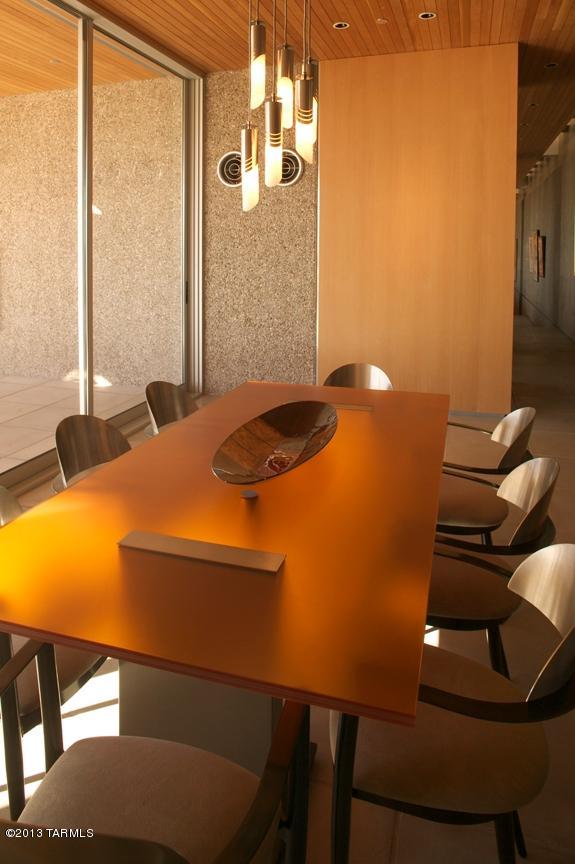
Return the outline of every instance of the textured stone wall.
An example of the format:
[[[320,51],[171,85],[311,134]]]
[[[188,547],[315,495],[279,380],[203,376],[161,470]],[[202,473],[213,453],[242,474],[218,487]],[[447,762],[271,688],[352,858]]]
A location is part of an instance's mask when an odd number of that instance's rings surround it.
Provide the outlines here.
[[[240,128],[246,121],[247,87],[246,71],[209,74],[205,80],[204,229],[204,391],[222,392],[250,379],[310,383],[314,381],[316,333],[316,191],[317,175],[315,166],[306,165],[302,181],[291,187],[267,189],[263,181],[263,107],[253,114],[260,129],[260,204],[247,214],[241,211],[241,191],[223,186],[216,176],[217,161],[226,151],[239,150]],[[293,147],[293,136],[291,132],[285,144]]]
[[[153,378],[180,381],[181,189],[181,85],[178,79],[160,78],[94,88],[94,202],[102,214],[94,216],[94,370],[116,384],[143,385]],[[0,375],[61,377],[77,366],[76,233],[76,92],[54,91],[0,99]]]
[[[60,377],[77,365],[76,236],[76,98],[74,91],[53,91],[29,95],[0,98],[0,375]]]

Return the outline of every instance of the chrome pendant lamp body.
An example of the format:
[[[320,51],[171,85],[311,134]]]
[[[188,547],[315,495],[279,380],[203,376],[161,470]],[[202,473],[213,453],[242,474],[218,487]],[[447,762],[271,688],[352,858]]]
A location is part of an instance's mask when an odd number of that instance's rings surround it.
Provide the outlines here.
[[[295,53],[294,47],[288,44],[287,31],[288,14],[287,6],[288,0],[284,0],[284,36],[283,43],[277,52],[276,65],[277,72],[276,79],[276,87],[279,98],[282,102],[282,125],[285,130],[293,128],[294,106]]]
[[[276,59],[275,45],[276,27],[276,0],[273,0],[272,51],[272,94],[265,102],[265,127],[266,133],[265,156],[265,182],[268,187],[276,186],[281,182],[282,176],[283,150],[282,103],[277,94]]]
[[[259,174],[258,151],[258,129],[249,122],[241,129],[241,165],[242,187],[242,208],[245,213],[257,205],[259,201]]]
[[[250,107],[253,111],[263,104],[265,97],[266,73],[266,33],[264,23],[258,19],[259,9],[259,0],[256,7],[256,18],[252,21],[251,6],[250,0],[249,21],[249,39],[250,53],[249,57],[250,73]]]
[[[303,63],[301,75],[297,78],[295,91],[296,97],[296,149],[307,162],[313,163],[314,152],[313,103],[313,78],[307,74],[307,64]]]
[[[318,66],[316,61],[312,61],[310,44],[311,0],[304,0],[303,33],[303,55],[300,75],[296,79],[295,91],[296,113],[296,132],[295,137],[296,149],[307,162],[312,163],[314,159],[314,147],[317,137],[318,98],[317,94]]]
[[[251,112],[253,103],[252,50],[252,15],[251,0],[249,0],[248,17],[249,27],[248,42],[250,62],[248,72],[249,87],[248,100],[248,117],[246,125],[241,128],[241,164],[242,208],[245,213],[253,208],[259,203],[259,173],[258,150],[258,128],[251,123]],[[265,38],[264,40],[264,84],[265,82]]]

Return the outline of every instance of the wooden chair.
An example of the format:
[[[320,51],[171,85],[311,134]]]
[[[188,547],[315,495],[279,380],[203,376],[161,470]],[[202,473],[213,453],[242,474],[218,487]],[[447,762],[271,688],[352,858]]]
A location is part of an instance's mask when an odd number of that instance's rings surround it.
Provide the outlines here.
[[[548,516],[548,509],[559,471],[559,463],[555,458],[540,457],[521,464],[505,477],[500,486],[485,480],[445,472],[442,476],[437,526],[440,542],[470,551],[502,555],[520,555],[527,554],[553,542],[555,531],[552,521]],[[509,515],[508,503],[514,505],[523,514],[506,544],[493,544],[491,533],[505,524]],[[472,534],[481,535],[482,543],[464,540],[449,535]]]
[[[146,386],[146,398],[154,434],[158,434],[161,427],[171,424],[188,416],[197,410],[197,406],[189,393],[176,385],[165,381],[154,381]]]
[[[20,750],[19,743],[21,735],[28,731],[41,722],[40,701],[36,677],[32,668],[26,668],[18,682],[16,707],[12,708],[14,715],[10,723],[6,720],[3,703],[0,711],[3,725],[7,775],[7,782],[11,814],[15,819],[23,809],[25,792],[23,763],[19,756]],[[105,658],[80,650],[60,646],[56,653],[58,672],[62,686],[61,696],[63,703],[89,680],[102,664]],[[0,487],[0,526],[5,526],[23,513],[22,507],[12,493],[4,487]],[[12,651],[18,650],[26,640],[22,637],[0,632],[0,665],[10,658]],[[8,706],[8,713],[12,709]]]
[[[30,641],[0,671],[0,694],[13,700],[14,682],[22,670],[37,656],[47,756],[48,773],[16,822],[0,822],[0,860],[18,864],[101,864],[102,860],[112,864],[239,864],[273,862],[283,846],[285,862],[304,864],[306,851],[309,742],[309,708],[292,702],[285,702],[261,779],[236,764],[200,749],[168,741],[125,736],[83,739],[63,752],[57,679],[53,646]],[[80,839],[49,837],[48,827],[72,827],[85,835]],[[22,839],[10,839],[6,829],[29,829]],[[89,828],[96,834],[85,836]]]
[[[130,450],[130,444],[120,431],[103,419],[88,415],[73,415],[62,420],[56,430],[56,447],[63,480],[65,487],[77,475],[114,459]]]
[[[500,864],[515,864],[515,844],[521,855],[526,855],[517,811],[535,798],[543,786],[548,772],[548,752],[542,722],[565,714],[575,706],[575,545],[551,546],[534,553],[519,566],[509,582],[509,589],[536,607],[554,626],[561,640],[537,674],[528,695],[488,667],[442,649],[425,646],[416,723],[412,728],[346,715],[331,714],[332,750],[336,753],[332,816],[332,864],[346,864],[348,857],[352,797],[429,820],[457,824],[494,822]]]
[[[392,390],[393,386],[390,380],[384,371],[378,367],[374,365],[366,363],[350,363],[337,368],[328,375],[324,382],[324,386],[332,386],[358,388],[381,390]]]
[[[503,482],[500,487],[492,487],[484,481],[477,481],[488,496],[496,495],[517,505],[524,513],[523,519],[510,536],[507,545],[492,545],[490,534],[484,543],[480,544],[444,536],[440,537],[433,559],[427,619],[428,624],[438,628],[469,631],[486,630],[490,659],[493,669],[508,677],[509,671],[500,630],[501,626],[518,607],[520,600],[507,589],[507,582],[512,573],[502,562],[468,554],[472,551],[498,555],[516,555],[525,554],[553,542],[555,529],[547,514],[558,471],[557,460],[534,459],[518,467]],[[457,479],[457,483],[469,486],[473,493],[473,481]],[[445,519],[445,504],[440,505],[440,518]]]
[[[521,599],[507,588],[508,581],[512,573],[496,559],[492,561],[479,558],[444,547],[438,547],[433,558],[427,616],[427,624],[435,628],[462,631],[486,631],[490,660],[493,669],[506,677],[510,677],[500,629],[521,604]]]
[[[530,437],[536,413],[534,408],[524,407],[508,413],[498,424],[492,432],[471,425],[450,421],[448,425],[444,465],[449,468],[473,473],[496,474],[506,474],[531,457],[528,447]]]

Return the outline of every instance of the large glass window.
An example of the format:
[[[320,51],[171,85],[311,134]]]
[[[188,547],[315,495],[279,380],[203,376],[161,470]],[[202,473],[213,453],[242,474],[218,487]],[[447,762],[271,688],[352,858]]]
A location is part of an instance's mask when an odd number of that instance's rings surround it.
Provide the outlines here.
[[[77,19],[49,3],[3,0],[0,6],[0,474],[53,447],[53,432],[61,418],[78,411],[77,343],[76,211]]]
[[[182,80],[154,63],[98,32],[94,38],[93,140],[93,258],[95,414],[106,418],[143,400],[145,385],[151,380],[166,380],[179,385],[182,381]]]
[[[82,59],[78,38],[82,16],[46,0],[0,0],[0,475],[54,448],[54,432],[61,419],[80,410],[80,380],[92,357],[93,413],[107,419],[143,402],[146,383],[159,379],[179,384],[185,382],[184,355],[183,283],[186,271],[183,234],[184,214],[184,79],[97,29],[93,29],[92,60],[81,80],[93,82],[91,101],[78,92],[78,66]],[[84,212],[78,198],[78,144],[86,166],[92,153],[92,247],[78,239],[78,215]],[[92,278],[80,285],[78,275],[87,259],[92,261]],[[79,298],[88,298],[89,314],[79,315]],[[92,35],[90,24],[83,20],[89,43]],[[79,346],[87,346],[79,360]],[[86,122],[88,138],[81,136]]]

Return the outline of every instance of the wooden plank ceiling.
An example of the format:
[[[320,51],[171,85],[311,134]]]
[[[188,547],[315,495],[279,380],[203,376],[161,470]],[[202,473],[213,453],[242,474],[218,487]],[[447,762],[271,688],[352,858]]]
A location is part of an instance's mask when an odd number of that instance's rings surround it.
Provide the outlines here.
[[[77,87],[77,19],[45,0],[0,0],[0,96],[10,96],[27,94],[32,92],[73,88]],[[150,78],[162,74],[162,70],[127,49],[112,42],[105,36],[98,34],[94,54],[94,80],[96,85],[129,80]]]
[[[520,43],[520,80],[518,120],[518,175],[519,179],[537,161],[575,112],[575,0],[312,0],[312,51],[320,60],[359,56],[516,42]],[[246,64],[246,34],[247,0],[127,0],[84,0],[87,4],[162,44],[206,72],[240,68]],[[302,0],[288,0],[288,40],[301,49]],[[260,18],[271,25],[271,0],[260,0]],[[437,18],[427,21],[417,18],[422,11],[435,11]],[[333,23],[346,20],[350,26],[345,30],[335,30]],[[278,19],[281,25],[282,0],[278,0]],[[554,68],[546,68],[547,63],[557,63]]]
[[[313,0],[312,31],[312,51],[320,60],[379,54],[516,42],[520,43],[520,79],[518,123],[518,168],[520,177],[537,161],[575,112],[575,0]],[[204,72],[242,68],[246,63],[247,0],[129,0],[83,0],[89,7]],[[288,39],[301,49],[302,0],[288,0]],[[270,26],[272,0],[260,0],[260,17]],[[0,8],[25,5],[26,0],[0,0]],[[417,18],[421,11],[435,12],[436,18],[426,21]],[[349,22],[349,29],[335,30],[332,25],[339,20]],[[278,0],[278,20],[282,25],[283,0]]]

